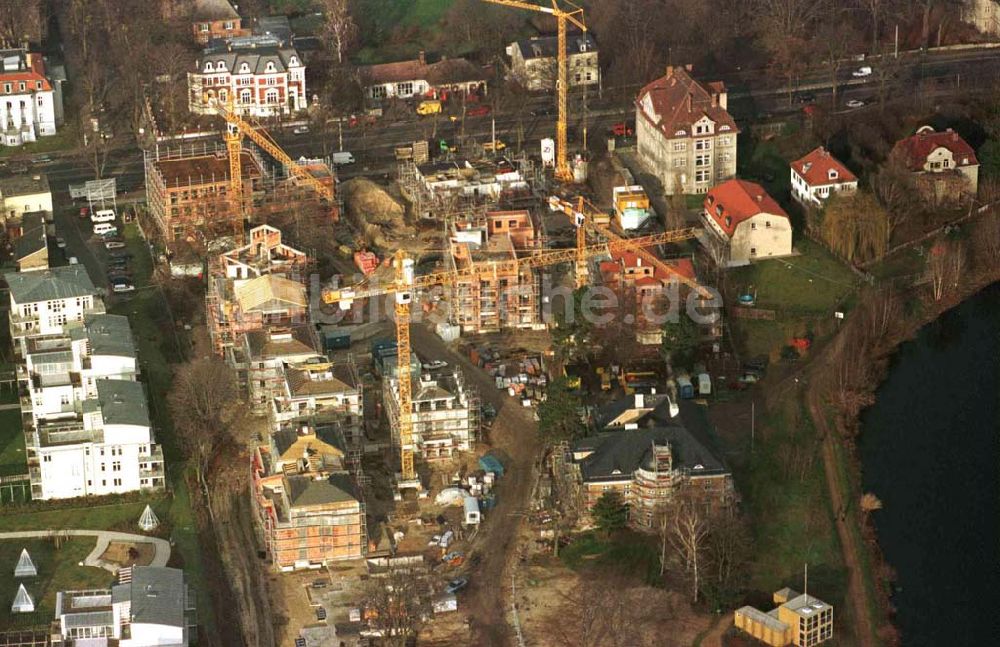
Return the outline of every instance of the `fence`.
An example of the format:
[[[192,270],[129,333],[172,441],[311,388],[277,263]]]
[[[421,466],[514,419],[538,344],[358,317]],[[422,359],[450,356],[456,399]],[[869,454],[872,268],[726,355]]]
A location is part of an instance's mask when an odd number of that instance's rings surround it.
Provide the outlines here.
[[[767,320],[771,321],[775,320],[777,315],[776,310],[734,306],[730,308],[730,313],[734,318],[752,320]]]

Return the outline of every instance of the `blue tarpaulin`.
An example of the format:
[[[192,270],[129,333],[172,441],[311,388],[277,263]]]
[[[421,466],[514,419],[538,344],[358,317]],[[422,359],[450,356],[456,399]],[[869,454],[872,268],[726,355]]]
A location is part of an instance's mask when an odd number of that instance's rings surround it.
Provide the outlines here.
[[[503,466],[499,459],[495,456],[487,454],[481,457],[478,462],[480,468],[487,472],[492,472],[499,476],[503,476],[504,472]]]

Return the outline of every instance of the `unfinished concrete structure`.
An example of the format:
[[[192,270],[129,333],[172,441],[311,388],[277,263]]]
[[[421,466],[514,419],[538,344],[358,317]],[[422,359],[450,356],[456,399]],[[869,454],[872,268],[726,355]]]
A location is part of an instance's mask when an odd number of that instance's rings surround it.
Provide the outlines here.
[[[489,209],[494,207],[502,200],[530,195],[531,187],[540,187],[543,182],[542,169],[526,157],[514,160],[502,159],[494,161],[441,161],[415,164],[411,161],[401,162],[398,171],[399,183],[403,196],[410,202],[417,217],[442,221],[448,223],[458,220],[481,220]]]
[[[537,272],[530,268],[500,271],[495,269],[457,280],[452,284],[451,320],[466,333],[492,332],[507,328],[531,328],[542,327],[540,308],[540,278]],[[470,224],[456,225],[450,243],[449,270],[464,270],[479,264],[515,260],[521,253],[540,248],[540,236],[528,210],[514,211],[495,211],[487,213],[484,225],[476,226]]]
[[[457,452],[468,451],[478,435],[480,424],[480,411],[478,395],[466,385],[464,375],[456,368],[450,371],[434,374],[426,373],[412,381],[413,452],[428,462],[447,460],[453,457]],[[383,380],[383,401],[394,448],[400,450],[398,380],[389,378]]]
[[[270,400],[270,419],[274,431],[300,426],[304,422],[310,424],[335,423],[340,426],[346,441],[350,447],[359,447],[363,441],[363,387],[352,358],[335,363],[329,362],[325,357],[317,356],[296,364],[283,364],[276,394]]]
[[[232,357],[231,364],[245,367],[241,373],[251,406],[256,414],[266,414],[270,409],[273,400],[282,396],[285,391],[285,366],[303,363],[312,358],[320,357],[315,330],[311,324],[306,323],[290,327],[251,331],[242,335],[243,347],[230,347],[226,353]]]
[[[245,333],[275,328],[286,329],[308,321],[308,300],[304,283],[309,260],[306,254],[283,243],[280,230],[263,224],[249,231],[249,244],[217,256],[210,264],[206,297],[206,317],[211,341],[215,352],[226,357],[230,364],[239,371],[246,371],[246,358],[242,352],[246,343],[242,338]]]
[[[360,485],[360,471],[356,456],[349,456],[337,427],[302,427],[284,429],[272,435],[266,445],[257,448],[253,460],[255,501],[261,533],[275,569],[281,571],[319,567],[330,562],[363,557],[367,542],[366,515]]]

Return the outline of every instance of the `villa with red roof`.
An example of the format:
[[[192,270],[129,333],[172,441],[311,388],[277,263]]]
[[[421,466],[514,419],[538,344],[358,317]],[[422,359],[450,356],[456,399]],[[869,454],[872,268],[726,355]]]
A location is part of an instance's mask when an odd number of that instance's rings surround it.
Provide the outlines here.
[[[739,130],[733,118],[727,111],[727,90],[722,82],[701,83],[690,77],[689,68],[668,66],[664,76],[650,83],[641,90],[636,101],[636,134],[638,155],[645,167],[659,179],[667,195],[705,193],[716,183],[734,177],[736,172],[737,138]]]
[[[702,216],[706,232],[706,245],[717,263],[730,266],[746,264],[754,260],[785,256],[792,254],[792,226],[788,215],[774,199],[758,184],[744,180],[733,179],[713,187],[704,199]]]
[[[976,195],[978,188],[979,163],[974,150],[961,136],[950,128],[942,132],[935,131],[932,126],[922,126],[915,134],[896,143],[890,156],[903,163],[917,178],[918,187],[921,192],[938,200],[966,195]]]
[[[56,135],[56,120],[54,91],[50,81],[46,76],[42,55],[18,49],[0,51],[0,128],[3,146],[19,146],[26,143],[37,141],[38,137]]]
[[[800,159],[791,163],[791,194],[796,201],[807,207],[819,207],[830,196],[839,193],[849,194],[856,192],[858,185],[858,179],[853,173],[821,146],[815,149]]]

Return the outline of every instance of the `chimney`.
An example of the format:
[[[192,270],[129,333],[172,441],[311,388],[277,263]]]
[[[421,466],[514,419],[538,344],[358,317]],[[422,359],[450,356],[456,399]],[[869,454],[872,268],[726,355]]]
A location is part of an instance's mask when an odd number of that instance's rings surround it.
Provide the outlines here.
[[[756,194],[755,198],[758,203],[762,203],[763,198],[763,194]]]
[[[711,96],[711,106],[713,107],[717,107],[718,103],[718,93],[712,91]]]
[[[644,409],[644,395],[641,393],[634,393],[635,401],[635,409]]]
[[[687,110],[689,113],[692,111],[693,97],[693,93],[688,92],[687,97],[687,101],[686,99],[687,106]]]
[[[691,64],[686,64],[684,67],[684,68],[687,72],[691,72],[693,69],[693,65]]]
[[[666,77],[668,78],[672,77],[674,69],[673,65],[668,65],[666,68]]]
[[[426,64],[425,51],[421,50],[418,53],[418,61],[421,66],[427,65]]]

